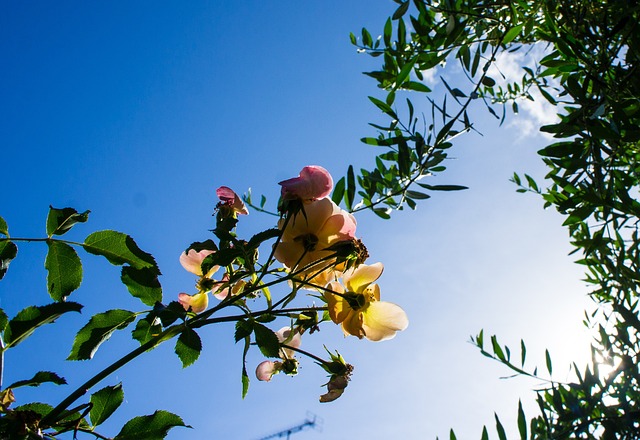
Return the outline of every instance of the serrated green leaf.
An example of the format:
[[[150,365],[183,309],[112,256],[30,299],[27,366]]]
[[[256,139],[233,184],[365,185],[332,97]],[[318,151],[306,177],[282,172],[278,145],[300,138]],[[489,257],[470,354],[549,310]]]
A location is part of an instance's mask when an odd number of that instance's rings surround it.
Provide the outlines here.
[[[242,339],[245,339],[253,333],[253,326],[251,321],[241,320],[236,321],[234,338],[236,343]]]
[[[87,360],[92,358],[101,344],[110,338],[114,331],[126,328],[135,318],[136,314],[126,310],[118,309],[115,309],[94,315],[86,325],[77,333],[70,353],[67,360]]]
[[[178,319],[184,319],[187,313],[182,305],[177,301],[172,301],[166,306],[159,303],[154,306],[154,311],[159,319],[161,320],[162,326],[166,327],[174,323]]]
[[[52,406],[48,404],[39,402],[33,402],[13,408],[13,411],[17,412],[21,412],[32,411],[42,417],[46,415],[53,410]]]
[[[17,314],[14,318],[9,321],[4,333],[5,349],[15,346],[25,339],[39,327],[46,324],[54,322],[60,316],[68,312],[80,312],[83,306],[74,302],[66,302],[62,303],[54,303],[43,306],[31,306],[24,309]]]
[[[183,369],[195,362],[198,358],[202,349],[202,343],[200,338],[196,332],[190,328],[186,328],[180,335],[176,343],[175,351],[182,363]]]
[[[148,268],[137,269],[130,266],[123,266],[121,273],[121,280],[126,286],[131,295],[141,300],[146,305],[151,306],[162,300],[162,288],[158,278],[156,269]]]
[[[49,294],[54,301],[63,301],[70,293],[79,288],[83,277],[82,263],[74,249],[65,243],[57,241],[47,241],[48,251],[45,261],[45,268],[47,271],[47,286]]]
[[[26,386],[35,387],[39,386],[44,383],[53,383],[57,385],[62,385],[67,384],[66,380],[62,377],[52,372],[44,371],[40,371],[34,375],[31,379],[18,381],[13,383],[5,388],[10,388],[14,389],[20,387]]]
[[[124,394],[121,383],[113,386],[107,386],[92,394],[90,399],[91,405],[91,409],[89,413],[89,417],[93,426],[98,426],[108,419],[113,413],[122,403],[124,399]]]
[[[151,322],[148,318],[138,320],[135,328],[132,332],[132,338],[138,341],[142,345],[148,342],[154,337],[158,335],[162,332],[162,325],[155,322],[155,319],[151,318]]]
[[[8,226],[6,222],[3,217],[0,216],[0,234],[2,234],[6,236],[9,236],[8,231]]]
[[[165,438],[169,430],[175,427],[185,427],[192,428],[184,424],[183,420],[178,416],[167,411],[159,410],[150,415],[136,417],[128,421],[113,440],[157,440]]]
[[[279,357],[280,345],[279,341],[275,333],[267,327],[254,321],[253,327],[256,343],[264,356],[277,358]]]
[[[104,256],[111,264],[118,265],[128,264],[137,269],[147,268],[154,269],[160,274],[154,258],[149,254],[141,250],[130,236],[120,232],[108,230],[94,232],[85,239],[83,246],[86,251],[93,254]]]
[[[48,237],[55,235],[62,235],[71,229],[76,224],[86,222],[90,211],[86,211],[82,213],[78,213],[74,208],[66,208],[58,209],[51,206],[47,217],[46,230]]]
[[[4,240],[0,242],[0,279],[2,279],[7,271],[10,263],[17,255],[17,246],[11,241]]]

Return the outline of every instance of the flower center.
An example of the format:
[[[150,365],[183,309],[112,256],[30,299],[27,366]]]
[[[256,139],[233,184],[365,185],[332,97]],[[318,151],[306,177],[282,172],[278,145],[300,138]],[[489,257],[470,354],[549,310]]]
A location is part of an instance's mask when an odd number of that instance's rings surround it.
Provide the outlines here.
[[[319,241],[318,237],[313,234],[309,233],[307,234],[301,235],[294,238],[294,242],[300,242],[302,245],[305,251],[314,251]]]
[[[357,293],[351,292],[347,292],[344,296],[344,298],[352,309],[355,311],[362,309],[367,303],[365,295]]]

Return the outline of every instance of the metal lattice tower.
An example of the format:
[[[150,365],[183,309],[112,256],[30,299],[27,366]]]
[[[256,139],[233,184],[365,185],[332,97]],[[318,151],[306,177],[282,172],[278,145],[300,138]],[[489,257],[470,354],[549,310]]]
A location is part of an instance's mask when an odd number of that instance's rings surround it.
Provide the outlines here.
[[[292,434],[300,432],[307,428],[313,428],[317,430],[321,430],[322,419],[319,419],[315,414],[307,413],[306,421],[297,425],[281,431],[261,438],[260,440],[265,440],[277,438],[285,438],[289,440],[291,435]]]

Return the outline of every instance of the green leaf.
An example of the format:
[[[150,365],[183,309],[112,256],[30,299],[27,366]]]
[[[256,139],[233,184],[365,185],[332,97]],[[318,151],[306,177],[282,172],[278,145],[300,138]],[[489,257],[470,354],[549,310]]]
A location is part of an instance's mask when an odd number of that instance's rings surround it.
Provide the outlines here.
[[[496,429],[500,440],[507,440],[506,434],[503,426],[499,419],[499,417],[494,412],[494,416],[496,421]]]
[[[176,343],[175,351],[182,363],[183,369],[195,362],[198,358],[202,349],[202,343],[200,338],[196,332],[190,328],[186,328],[180,335]]]
[[[418,183],[418,185],[426,189],[428,189],[434,191],[455,191],[464,190],[468,189],[468,187],[459,185],[432,185],[420,183]]]
[[[399,6],[394,13],[392,17],[393,20],[396,20],[400,18],[404,15],[405,15],[408,9],[410,4],[410,0],[407,0]]]
[[[0,308],[0,332],[3,332],[5,329],[9,321],[8,317],[4,311],[4,310]]]
[[[148,268],[156,270],[159,275],[160,272],[153,257],[149,254],[141,250],[130,236],[120,232],[109,230],[95,232],[89,235],[85,240],[83,245],[86,251],[92,254],[104,256],[111,264],[118,265],[128,264],[137,269]]]
[[[545,357],[547,370],[551,376],[552,372],[552,363],[549,351],[548,350],[545,350]]]
[[[56,301],[63,301],[70,293],[79,288],[82,281],[83,275],[82,265],[80,259],[74,249],[65,243],[57,241],[47,241],[48,251],[45,261],[45,268],[48,272],[47,279],[47,285],[48,291],[52,299]]]
[[[87,221],[90,211],[88,210],[82,213],[78,213],[74,208],[66,208],[58,209],[51,206],[47,218],[46,229],[48,237],[55,235],[62,235],[71,229],[76,223],[83,223]]]
[[[13,408],[13,411],[17,413],[20,412],[32,411],[41,417],[45,416],[53,410],[52,406],[48,404],[39,402],[33,402]],[[19,438],[24,438],[23,436]]]
[[[128,421],[113,440],[155,440],[164,439],[171,428],[178,427],[185,427],[192,428],[184,424],[183,420],[178,416],[167,411],[159,410],[150,415],[136,417]]]
[[[46,371],[40,371],[34,375],[31,379],[27,380],[23,380],[15,382],[5,388],[12,388],[12,389],[25,386],[35,387],[39,386],[43,383],[53,383],[57,385],[62,385],[67,384],[66,380],[60,376],[55,373]]]
[[[341,177],[335,185],[334,188],[333,192],[331,197],[333,202],[339,205],[342,200],[344,196],[345,190],[345,178]]]
[[[431,89],[423,83],[415,81],[405,81],[402,85],[402,89],[410,90],[423,93],[427,93],[431,92]]]
[[[513,41],[521,32],[524,25],[525,24],[519,24],[509,29],[505,34],[503,38],[502,43],[506,45],[507,44]]]
[[[86,325],[77,333],[70,353],[67,360],[87,360],[92,358],[101,344],[110,338],[114,331],[126,328],[135,318],[136,314],[127,310],[116,309],[94,315]]]
[[[162,288],[158,279],[158,275],[156,269],[148,268],[137,269],[130,266],[123,266],[121,274],[121,280],[126,286],[131,295],[141,300],[146,305],[152,306],[157,302],[162,301]]]
[[[489,87],[493,87],[496,83],[496,82],[493,78],[486,76],[482,79],[482,84],[485,86]]]
[[[521,439],[522,440],[527,440],[527,425],[525,415],[522,406],[521,402],[519,399],[518,410],[518,416],[517,420],[519,432]]]
[[[8,237],[9,236],[8,231],[8,226],[5,220],[0,215],[0,234],[2,234]]]
[[[257,248],[261,244],[266,241],[279,236],[281,231],[277,228],[272,228],[258,233],[251,237],[246,247],[253,248]]]
[[[162,325],[155,321],[153,316],[150,320],[146,318],[138,321],[135,328],[132,332],[132,336],[135,340],[139,341],[141,345],[146,343],[154,337],[158,335],[162,332]]]
[[[345,202],[348,210],[351,210],[353,205],[355,194],[356,189],[355,178],[354,170],[351,164],[348,169],[347,176],[347,181],[346,179],[347,184],[345,196]]]
[[[7,241],[0,241],[0,279],[2,279],[7,271],[10,263],[17,255],[17,246],[13,242]]]
[[[369,100],[381,110],[386,114],[392,117],[397,119],[397,116],[390,106],[384,102],[380,100],[373,97],[369,96]]]
[[[89,414],[90,419],[93,426],[98,426],[108,419],[113,413],[122,403],[124,399],[124,394],[121,383],[113,386],[107,386],[92,394],[90,399],[91,407]]]
[[[36,329],[42,325],[54,322],[60,316],[68,312],[80,312],[83,306],[74,302],[65,302],[61,303],[54,303],[43,306],[31,306],[24,309],[17,314],[14,318],[9,321],[4,333],[5,349],[18,344],[28,337]]]
[[[248,392],[250,381],[246,368],[246,357],[249,350],[250,344],[250,337],[248,336],[244,338],[245,342],[243,349],[242,364],[242,374],[241,378],[242,386],[242,398],[244,399]]]
[[[243,339],[247,338],[249,336],[253,333],[253,326],[252,321],[240,320],[236,322],[234,338],[236,343]]]
[[[280,345],[279,341],[275,333],[267,327],[254,321],[253,325],[256,343],[264,356],[277,358],[279,357]]]
[[[416,191],[408,190],[406,192],[407,197],[409,197],[413,199],[427,199],[431,197],[430,195]]]

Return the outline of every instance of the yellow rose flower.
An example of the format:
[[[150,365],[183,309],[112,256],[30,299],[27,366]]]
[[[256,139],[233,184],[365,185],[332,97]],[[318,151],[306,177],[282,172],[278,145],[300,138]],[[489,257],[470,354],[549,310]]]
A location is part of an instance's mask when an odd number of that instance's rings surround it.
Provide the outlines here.
[[[343,278],[344,286],[338,282],[330,282],[328,286],[329,291],[325,291],[323,295],[327,302],[330,316],[333,322],[341,325],[345,335],[352,335],[374,341],[380,341],[393,338],[397,332],[406,329],[408,325],[408,318],[403,309],[392,303],[380,301],[380,290],[378,285],[374,283],[379,277],[384,269],[382,263],[376,263],[372,265],[361,265],[354,269],[344,273]]]
[[[290,218],[284,231],[282,238],[275,251],[275,258],[282,263],[292,272],[302,270],[296,277],[314,284],[323,286],[332,279],[336,279],[332,269],[335,264],[335,259],[325,260],[335,252],[326,248],[341,241],[354,239],[356,224],[355,218],[349,213],[341,209],[331,200],[326,198],[305,203],[303,211]],[[283,218],[278,225],[282,228],[285,220]]]

